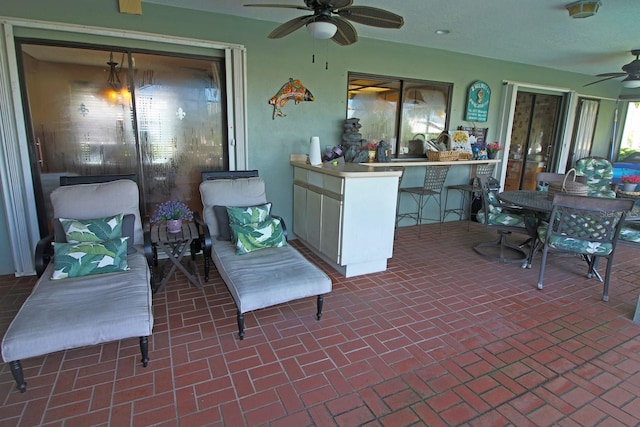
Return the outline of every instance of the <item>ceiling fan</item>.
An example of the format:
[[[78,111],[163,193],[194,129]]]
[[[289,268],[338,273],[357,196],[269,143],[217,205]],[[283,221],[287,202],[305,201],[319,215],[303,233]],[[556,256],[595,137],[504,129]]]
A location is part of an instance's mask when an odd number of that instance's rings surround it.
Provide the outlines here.
[[[355,27],[348,21],[381,28],[401,28],[405,22],[401,16],[382,9],[365,6],[352,6],[354,0],[304,0],[305,6],[300,6],[281,4],[244,4],[248,7],[266,7],[285,8],[312,11],[313,14],[295,18],[281,25],[269,34],[270,40],[284,37],[304,26],[314,38],[323,39],[331,39],[339,45],[344,46],[357,42],[358,36]]]
[[[606,77],[602,79],[585,85],[585,87],[604,81],[619,77],[626,76],[626,78],[622,80],[622,85],[627,88],[640,88],[640,49],[634,49],[630,53],[635,56],[635,59],[622,67],[623,72],[618,72],[599,74],[595,77]]]

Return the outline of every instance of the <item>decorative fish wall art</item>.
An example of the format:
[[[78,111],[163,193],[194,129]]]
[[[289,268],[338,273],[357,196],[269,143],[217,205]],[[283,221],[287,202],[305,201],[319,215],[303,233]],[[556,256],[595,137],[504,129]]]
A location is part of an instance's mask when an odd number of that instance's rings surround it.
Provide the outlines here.
[[[314,97],[310,91],[303,86],[300,80],[289,78],[289,81],[282,86],[275,96],[269,99],[268,103],[274,106],[274,109],[272,119],[276,117],[282,117],[286,116],[281,109],[289,100],[293,100],[297,104],[303,101],[314,101]]]

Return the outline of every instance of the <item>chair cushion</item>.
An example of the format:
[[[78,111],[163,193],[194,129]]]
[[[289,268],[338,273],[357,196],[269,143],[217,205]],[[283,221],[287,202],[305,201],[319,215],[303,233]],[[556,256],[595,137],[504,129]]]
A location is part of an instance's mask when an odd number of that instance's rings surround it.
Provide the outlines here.
[[[236,255],[235,246],[229,242],[213,240],[212,245],[212,260],[232,295],[240,313],[246,312],[298,299],[327,293],[331,291],[332,285],[328,276],[305,258],[291,245],[277,248],[267,248],[240,256]]]
[[[623,224],[619,235],[619,239],[623,241],[635,243],[640,243],[640,222],[629,221],[624,223]]]
[[[115,181],[93,184],[83,184],[57,187],[50,195],[53,209],[53,218],[59,218],[88,219],[105,217],[122,213],[134,215],[133,245],[144,245],[144,240],[139,208],[139,193],[137,184],[129,179]]]
[[[612,243],[602,243],[600,242],[555,235],[549,238],[548,246],[555,249],[577,253],[587,253],[600,256],[607,256],[612,252],[613,248]],[[549,223],[542,223],[537,230],[537,236],[541,243],[546,243]]]
[[[54,264],[55,268],[50,279],[54,280],[98,274],[126,271],[128,269],[127,260],[127,237],[121,237],[116,239],[100,242],[54,243]]]
[[[145,256],[140,252],[128,256],[129,271],[65,279],[64,282],[50,280],[55,266],[50,263],[7,330],[2,341],[2,357],[5,362],[33,357],[58,351],[134,337],[150,336],[152,332],[153,322],[152,293],[150,289],[150,274]]]
[[[229,217],[227,211],[227,206],[222,206],[217,205],[212,207],[214,212],[214,216],[217,222],[218,230],[218,236],[215,238],[218,240],[227,241],[231,241],[231,232],[229,224]]]
[[[525,218],[523,215],[506,212],[502,212],[502,210],[499,210],[488,213],[488,219],[489,225],[499,225],[525,228]],[[485,216],[483,211],[479,211],[477,215],[478,222],[485,224]]]
[[[576,175],[586,177],[589,188],[588,192],[588,196],[594,197],[615,198],[616,194],[611,188],[611,181],[613,177],[613,165],[607,159],[599,158],[584,158],[577,161],[575,167],[576,171]]]
[[[549,247],[560,250],[578,253],[586,253],[601,256],[606,256],[612,253],[613,245],[610,243],[604,243],[561,236],[554,235],[550,237],[548,243]]]
[[[199,187],[203,206],[203,218],[209,229],[211,236],[217,238],[220,234],[218,222],[213,206],[251,206],[267,203],[264,182],[261,178],[244,178],[242,179],[231,179],[211,180],[202,182]]]
[[[232,222],[230,225],[236,248],[236,253],[239,255],[246,254],[260,249],[269,248],[282,247],[287,245],[280,219],[270,217],[262,222],[242,224]]]

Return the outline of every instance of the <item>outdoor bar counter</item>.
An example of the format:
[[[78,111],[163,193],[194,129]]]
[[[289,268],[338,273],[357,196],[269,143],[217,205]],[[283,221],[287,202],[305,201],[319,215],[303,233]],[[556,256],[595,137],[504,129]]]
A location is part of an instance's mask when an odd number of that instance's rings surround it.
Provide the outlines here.
[[[380,167],[374,167],[370,164],[358,164],[348,163],[335,167],[313,166],[301,161],[290,161],[293,168],[293,231],[299,240],[344,276],[348,277],[387,270],[387,258],[392,257],[398,183],[403,169],[388,163]]]

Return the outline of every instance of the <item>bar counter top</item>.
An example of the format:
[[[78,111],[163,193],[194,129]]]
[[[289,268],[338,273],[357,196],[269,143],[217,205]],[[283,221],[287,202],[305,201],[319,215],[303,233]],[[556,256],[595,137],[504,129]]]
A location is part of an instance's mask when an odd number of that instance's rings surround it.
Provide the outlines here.
[[[332,176],[348,178],[365,178],[389,176],[402,176],[402,168],[398,165],[390,163],[345,163],[335,167],[326,167],[321,165],[315,166],[302,161],[290,161],[290,165],[297,167]]]

